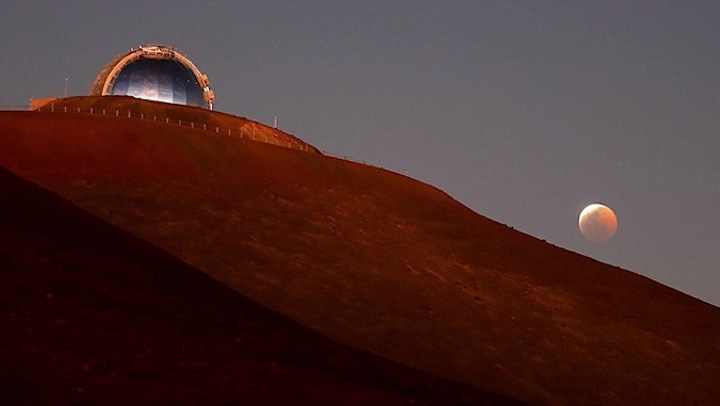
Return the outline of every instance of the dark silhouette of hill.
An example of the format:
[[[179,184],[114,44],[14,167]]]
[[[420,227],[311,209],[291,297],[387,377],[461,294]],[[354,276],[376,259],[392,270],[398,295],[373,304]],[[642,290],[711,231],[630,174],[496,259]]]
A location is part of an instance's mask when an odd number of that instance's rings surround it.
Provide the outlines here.
[[[91,403],[236,403],[369,404],[374,402],[396,404],[458,402],[462,403],[511,404],[515,402],[464,385],[447,381],[335,343],[251,301],[190,266],[36,186],[0,168],[0,297],[0,366],[0,397],[4,404]]]
[[[255,300],[334,339],[420,369],[535,403],[717,404],[720,394],[720,309],[641,276],[562,249],[480,216],[435,188],[385,170],[310,153],[154,123],[45,113],[4,113],[0,115],[0,165],[54,191],[87,210],[178,257]]]

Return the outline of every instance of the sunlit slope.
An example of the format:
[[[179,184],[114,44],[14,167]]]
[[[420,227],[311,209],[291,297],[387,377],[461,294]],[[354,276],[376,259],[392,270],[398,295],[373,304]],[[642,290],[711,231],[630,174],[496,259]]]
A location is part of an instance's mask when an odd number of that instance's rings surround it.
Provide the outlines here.
[[[0,362],[0,397],[4,404],[190,404],[361,404],[406,404],[452,402],[475,404],[511,404],[508,400],[432,376],[333,342],[255,303],[190,266],[27,181],[0,169],[0,260]]]
[[[67,98],[45,99],[37,107],[37,111],[64,114],[77,114],[101,117],[159,122],[174,126],[187,127],[236,138],[249,138],[262,142],[310,152],[319,153],[317,149],[296,137],[280,130],[245,118],[197,107],[138,99],[130,96],[76,96]]]
[[[422,369],[535,402],[589,402],[696,403],[720,399],[720,391],[715,384],[720,376],[720,310],[641,276],[565,251],[478,215],[431,186],[380,169],[293,150],[147,122],[85,118],[46,113],[3,113],[0,117],[0,165],[57,192],[86,209],[177,256],[258,301],[328,336]]]

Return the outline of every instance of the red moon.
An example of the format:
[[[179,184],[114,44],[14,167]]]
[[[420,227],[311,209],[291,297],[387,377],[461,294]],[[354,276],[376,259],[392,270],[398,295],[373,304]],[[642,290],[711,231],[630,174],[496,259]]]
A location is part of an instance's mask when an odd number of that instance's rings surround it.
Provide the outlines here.
[[[603,242],[608,240],[614,235],[617,230],[618,222],[614,211],[607,206],[598,203],[594,203],[584,208],[580,214],[578,222],[579,228],[583,236],[587,239],[594,242]]]

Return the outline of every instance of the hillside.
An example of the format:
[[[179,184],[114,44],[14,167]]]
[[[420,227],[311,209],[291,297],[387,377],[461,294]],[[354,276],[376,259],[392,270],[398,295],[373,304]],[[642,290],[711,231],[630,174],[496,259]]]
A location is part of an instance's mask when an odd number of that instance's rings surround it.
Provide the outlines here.
[[[248,402],[256,404],[297,402],[319,404],[346,404],[349,398],[360,404],[379,403],[404,404],[446,401],[477,404],[510,404],[508,400],[413,370],[333,342],[253,302],[171,256],[22,179],[0,169],[0,241],[0,318],[4,330],[0,336],[0,398],[7,404],[76,403],[131,403],[210,403]]]
[[[246,138],[261,142],[309,152],[320,153],[316,148],[294,136],[282,131],[245,118],[223,113],[190,106],[143,100],[128,96],[74,96],[76,97],[42,99],[36,102],[35,111],[73,114],[92,115],[96,117],[117,118],[152,121],[185,127],[190,127],[198,130],[202,129],[209,134],[215,133],[236,138]]]
[[[52,113],[0,113],[0,165],[55,192],[74,203],[209,274],[247,296],[331,338],[417,368],[534,403],[717,404],[720,390],[715,384],[720,376],[720,309],[635,274],[553,246],[478,215],[435,188],[394,173],[316,154],[146,121]]]

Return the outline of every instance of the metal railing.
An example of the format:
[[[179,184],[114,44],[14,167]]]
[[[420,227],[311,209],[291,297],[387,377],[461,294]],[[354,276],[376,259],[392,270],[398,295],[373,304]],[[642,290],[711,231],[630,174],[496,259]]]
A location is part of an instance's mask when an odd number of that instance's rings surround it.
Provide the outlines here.
[[[325,156],[374,168],[402,176],[410,177],[409,172],[400,173],[381,166],[370,164],[365,161],[356,160],[345,155],[337,155],[324,150],[320,150],[299,139],[281,140],[276,137],[267,138],[267,134],[257,134],[255,127],[249,132],[237,127],[231,128],[225,128],[204,123],[172,118],[167,116],[147,115],[143,113],[134,113],[129,110],[84,108],[76,107],[72,108],[65,105],[56,106],[52,103],[32,111],[40,112],[86,114],[100,116],[135,119],[184,128],[224,135],[277,146],[307,152],[313,151]],[[272,130],[281,131],[261,124],[257,124]],[[23,106],[25,110],[30,110],[27,106]]]
[[[103,108],[97,109],[92,107],[85,109],[78,107],[69,107],[65,105],[56,106],[54,102],[33,110],[38,112],[85,114],[98,116],[115,117],[119,117],[149,121],[162,124],[176,126],[235,137],[301,151],[308,152],[316,149],[305,142],[291,138],[284,140],[277,136],[269,136],[264,132],[259,134],[254,127],[249,131],[236,127],[227,128],[214,125],[209,125],[204,122],[197,122],[180,118],[174,118],[167,116],[161,116],[135,112],[130,110],[108,109]],[[23,106],[25,111],[30,109],[26,106]]]

